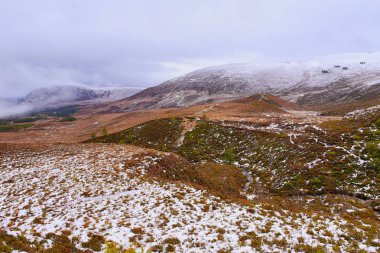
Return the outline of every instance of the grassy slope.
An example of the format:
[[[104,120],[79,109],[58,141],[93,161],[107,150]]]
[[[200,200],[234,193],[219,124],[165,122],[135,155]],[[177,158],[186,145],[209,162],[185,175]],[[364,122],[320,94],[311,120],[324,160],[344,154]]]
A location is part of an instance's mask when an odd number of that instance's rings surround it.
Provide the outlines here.
[[[269,132],[245,129],[240,127],[225,126],[215,122],[199,120],[197,126],[191,131],[187,132],[182,145],[178,147],[175,145],[182,131],[181,119],[177,118],[157,120],[114,134],[97,138],[95,142],[129,143],[155,149],[175,152],[192,162],[210,161],[227,164],[233,164],[242,168],[251,173],[255,180],[249,189],[254,193],[266,193],[292,195],[338,193],[357,196],[366,199],[377,199],[380,194],[380,174],[379,165],[380,153],[376,147],[380,140],[380,124],[375,128],[375,119],[379,117],[378,113],[336,121],[325,122],[320,127],[310,126],[304,126],[302,130],[298,131],[299,136],[289,139],[289,131]]]
[[[90,140],[86,142],[94,141],[95,142],[118,143],[123,144],[127,143],[155,149],[164,151],[175,150],[175,144],[180,135],[182,130],[180,124],[182,119],[178,118],[170,118],[168,119],[163,119],[151,121],[141,125],[116,133],[105,136],[99,137],[94,140]]]

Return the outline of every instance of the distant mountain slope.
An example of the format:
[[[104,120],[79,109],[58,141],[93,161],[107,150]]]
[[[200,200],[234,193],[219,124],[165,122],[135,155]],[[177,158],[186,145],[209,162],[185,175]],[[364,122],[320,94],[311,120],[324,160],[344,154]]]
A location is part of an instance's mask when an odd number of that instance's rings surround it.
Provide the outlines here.
[[[58,86],[53,86],[36,89],[27,94],[25,97],[16,99],[8,99],[4,98],[0,99],[0,106],[3,108],[0,112],[0,118],[14,117],[27,114],[33,112],[39,112],[44,110],[47,108],[55,108],[67,105],[73,105],[81,103],[95,103],[107,101],[112,101],[122,99],[131,96],[142,89],[136,88],[122,87],[114,88],[89,88],[77,86],[62,85]]]
[[[25,103],[40,104],[53,104],[70,102],[90,100],[100,99],[107,100],[115,100],[125,98],[141,90],[137,88],[112,88],[92,89],[83,87],[75,86],[62,85],[60,86],[54,86],[36,89],[27,94],[21,101]]]
[[[291,101],[303,104],[313,104],[342,101],[352,101],[360,99],[372,98],[380,94],[380,52],[375,53],[334,55],[306,62],[302,62],[263,64],[256,63],[252,64],[232,64],[201,69],[163,83],[157,86],[146,89],[126,99],[126,101],[135,101],[134,105],[140,101],[144,101],[139,107],[152,108],[177,107],[204,103],[217,100],[224,100],[259,93],[270,93],[282,96]]]

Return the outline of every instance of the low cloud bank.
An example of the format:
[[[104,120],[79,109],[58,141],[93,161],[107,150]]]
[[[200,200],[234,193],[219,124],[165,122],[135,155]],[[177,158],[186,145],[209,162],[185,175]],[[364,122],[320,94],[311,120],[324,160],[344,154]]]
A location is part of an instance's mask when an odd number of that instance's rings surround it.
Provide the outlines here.
[[[23,115],[30,113],[35,110],[37,110],[36,106],[33,105],[28,103],[23,103],[12,101],[1,101],[0,99],[0,109],[1,107],[0,114],[0,118],[8,118],[15,117]]]

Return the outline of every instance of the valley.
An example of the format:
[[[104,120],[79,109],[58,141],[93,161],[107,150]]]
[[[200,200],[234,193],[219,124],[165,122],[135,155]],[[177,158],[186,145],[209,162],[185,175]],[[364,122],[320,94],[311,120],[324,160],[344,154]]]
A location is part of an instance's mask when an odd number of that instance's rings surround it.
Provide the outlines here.
[[[343,76],[350,79],[345,85],[337,84],[335,77],[316,89],[315,82],[323,77],[318,68],[307,82],[277,89],[258,87],[256,92],[243,89],[241,75],[237,80],[224,65],[221,76],[216,77],[213,68],[192,73],[121,99],[99,99],[97,94],[87,90],[85,94],[95,96],[75,99],[28,114],[2,119],[0,123],[0,252],[108,252],[219,252],[378,252],[380,248],[380,101],[377,92],[377,69],[373,75],[362,69],[357,73],[361,77]],[[372,85],[358,87],[355,82],[361,82],[371,79]],[[225,81],[227,71],[229,85],[220,84],[221,77]],[[354,92],[347,92],[347,86],[355,86]],[[70,87],[74,94],[82,89]],[[40,97],[40,91],[32,93],[36,98]]]
[[[77,0],[3,0],[0,6],[0,253],[380,253],[380,1],[306,0],[195,0],[189,1]]]

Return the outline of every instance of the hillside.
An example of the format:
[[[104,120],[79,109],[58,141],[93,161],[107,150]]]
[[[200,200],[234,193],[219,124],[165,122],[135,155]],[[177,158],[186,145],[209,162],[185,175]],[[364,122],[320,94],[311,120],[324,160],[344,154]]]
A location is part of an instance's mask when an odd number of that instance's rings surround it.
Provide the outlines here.
[[[345,60],[341,55],[310,64],[305,71],[305,64],[278,65],[263,69],[250,65],[242,72],[241,65],[217,67],[195,72],[193,77],[186,76],[140,92],[127,99],[113,100],[125,93],[72,87],[57,87],[35,91],[28,95],[22,104],[41,105],[37,114],[0,120],[0,252],[55,253],[68,252],[88,253],[205,252],[225,253],[260,252],[350,252],[380,252],[380,97],[377,92],[378,84],[377,65],[367,60],[362,64],[350,54]],[[334,67],[322,73],[331,63],[344,61],[349,69]],[[308,73],[308,78],[296,84],[299,69]]]
[[[29,252],[122,252],[226,252],[285,251],[308,252],[334,251],[355,252],[376,252],[378,248],[378,232],[380,228],[375,214],[367,208],[365,203],[354,198],[329,195],[322,197],[255,199],[248,200],[237,192],[243,182],[241,172],[234,167],[213,164],[193,165],[176,155],[123,145],[92,144],[60,145],[8,145],[0,144],[0,173],[2,180],[0,187],[0,197],[3,203],[0,207],[0,225],[7,230],[0,229],[0,252],[15,250]]]
[[[232,64],[201,69],[173,79],[156,86],[141,91],[123,101],[112,105],[114,109],[131,110],[149,108],[185,107],[191,105],[230,100],[258,93],[270,93],[281,96],[290,101],[308,105],[316,105],[328,103],[338,103],[372,99],[380,95],[380,56],[380,52],[375,53],[335,55],[304,62],[270,63],[256,63]]]
[[[73,113],[77,120],[64,122],[53,117],[30,122],[28,128],[0,133],[0,139],[14,144],[0,143],[0,199],[3,203],[0,208],[0,251],[51,252],[249,252],[378,252],[380,247],[379,198],[380,194],[379,167],[379,107],[353,110],[343,116],[324,116],[270,94],[262,93],[230,101],[172,109],[142,110],[124,113],[96,114],[90,107]],[[22,126],[26,123],[12,122],[11,126]],[[86,143],[75,144],[86,139]]]
[[[343,194],[373,201],[374,206],[379,211],[380,181],[379,155],[375,148],[380,139],[378,134],[380,127],[380,112],[376,110],[359,114],[353,113],[340,120],[326,121],[319,124],[287,122],[283,121],[275,123],[257,123],[226,121],[210,121],[206,119],[186,118],[176,118],[156,120],[116,133],[90,140],[95,142],[127,143],[160,150],[175,152],[193,162],[199,162],[210,161],[223,164],[233,164],[246,172],[250,180],[246,188],[247,194],[254,196],[266,194],[283,195],[306,195]]]
[[[300,120],[305,116],[294,114],[294,109],[301,110],[299,106],[281,99],[270,94],[261,94],[241,99],[224,102],[189,107],[185,108],[144,110],[137,110],[128,112],[104,113],[104,105],[96,103],[77,106],[77,105],[48,109],[42,111],[34,117],[22,117],[0,121],[0,138],[2,142],[7,142],[16,143],[20,142],[33,143],[76,143],[87,139],[94,133],[101,136],[104,127],[110,133],[120,131],[152,120],[170,117],[201,117],[206,116],[217,120],[221,119],[228,120],[240,120],[258,122],[268,122],[279,117],[293,117],[295,121]],[[75,117],[76,120],[68,122],[62,122],[65,117]],[[9,129],[1,132],[1,127]],[[23,121],[28,125],[16,123]],[[100,109],[103,113],[98,113]]]

